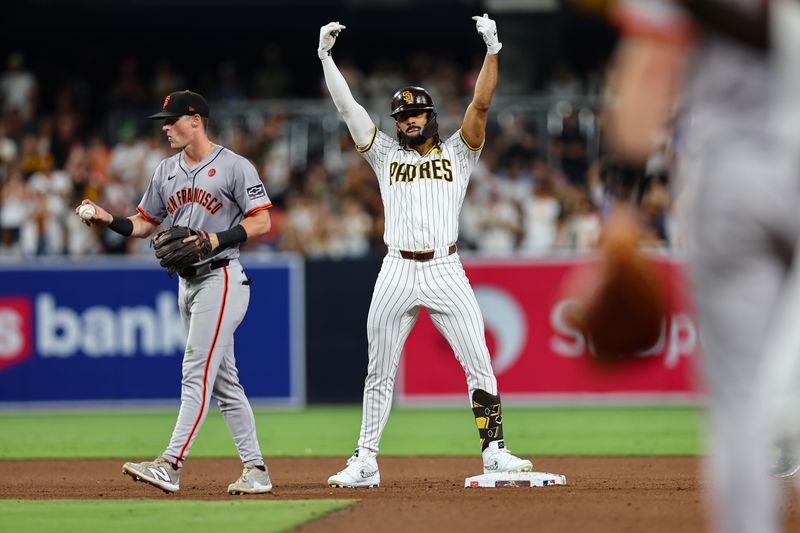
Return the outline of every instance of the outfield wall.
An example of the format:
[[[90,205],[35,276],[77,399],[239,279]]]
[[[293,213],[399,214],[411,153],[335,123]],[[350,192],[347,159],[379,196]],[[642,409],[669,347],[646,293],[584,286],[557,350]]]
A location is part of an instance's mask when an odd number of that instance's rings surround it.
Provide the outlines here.
[[[466,259],[464,265],[484,317],[487,341],[500,391],[506,400],[523,403],[666,402],[697,402],[699,398],[695,363],[700,352],[699,334],[692,302],[688,296],[682,263],[658,257],[656,263],[668,285],[669,312],[662,324],[661,336],[653,346],[634,357],[625,365],[608,366],[599,364],[592,350],[591,342],[566,319],[576,302],[566,287],[574,286],[575,280],[593,266],[593,260],[572,257],[558,259],[505,261]],[[400,402],[406,404],[464,403],[467,399],[464,373],[443,337],[436,329],[427,314],[422,312],[408,340],[399,371],[397,393]]]
[[[184,328],[177,306],[178,277],[171,278],[152,260],[105,258],[97,261],[52,261],[0,266],[0,403],[51,402],[94,402],[177,399],[180,394],[181,363],[185,344]],[[235,336],[239,376],[248,394],[267,403],[283,405],[302,405],[305,401],[302,261],[287,256],[253,262],[245,269],[253,280],[249,310]]]
[[[91,261],[56,261],[0,265],[0,406],[47,402],[174,401],[180,394],[180,366],[185,340],[176,302],[177,278],[169,278],[151,259],[104,258]],[[667,401],[697,401],[699,397],[694,376],[695,361],[699,353],[699,336],[691,303],[687,297],[681,264],[668,259],[659,262],[670,283],[670,310],[660,341],[624,369],[604,370],[595,363],[590,343],[563,319],[573,301],[561,290],[564,281],[591,261],[569,257],[556,260],[483,260],[465,257],[464,264],[485,318],[487,339],[502,394],[509,401],[524,403]],[[248,274],[254,278],[249,311],[235,337],[239,375],[250,397],[258,403],[299,406],[308,403],[360,403],[367,362],[366,317],[381,258],[354,260],[303,260],[294,256],[258,255],[242,259]],[[432,405],[466,402],[464,374],[448,345],[423,311],[406,345],[395,389],[399,403]]]

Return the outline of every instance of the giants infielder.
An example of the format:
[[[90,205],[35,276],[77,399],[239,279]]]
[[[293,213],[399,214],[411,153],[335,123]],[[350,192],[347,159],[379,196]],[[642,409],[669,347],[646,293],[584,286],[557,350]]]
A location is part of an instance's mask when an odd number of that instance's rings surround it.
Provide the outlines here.
[[[270,492],[272,484],[259,447],[253,413],[239,380],[235,363],[233,333],[243,318],[249,303],[250,283],[238,259],[240,243],[264,234],[270,229],[269,199],[254,166],[246,159],[210,141],[207,136],[208,105],[201,95],[188,91],[171,93],[165,100],[162,111],[148,118],[164,120],[163,129],[172,148],[182,151],[160,162],[134,216],[126,218],[114,216],[86,199],[76,211],[86,204],[94,205],[96,212],[85,222],[101,224],[125,236],[147,238],[168,216],[171,224],[198,228],[208,232],[215,256],[180,272],[179,306],[188,337],[184,358],[180,412],[169,445],[161,456],[151,462],[123,464],[123,473],[172,493],[178,491],[181,468],[207,415],[212,393],[216,398],[244,466],[242,476],[227,488],[230,494]]]
[[[777,104],[775,97],[784,76],[798,76],[797,43],[787,49],[769,35],[785,24],[794,11],[794,30],[799,29],[796,0],[633,0],[623,3],[620,20],[630,36],[622,41],[617,55],[615,120],[617,147],[640,158],[652,147],[653,131],[662,126],[668,110],[673,106],[668,93],[678,87],[684,63],[688,67],[684,90],[687,113],[682,117],[683,151],[692,194],[690,260],[703,343],[703,370],[708,397],[711,491],[717,530],[732,533],[780,531],[778,489],[768,475],[772,440],[788,429],[797,436],[797,411],[793,411],[789,429],[776,427],[770,423],[776,415],[771,397],[786,392],[785,376],[796,377],[790,368],[800,353],[787,353],[789,366],[782,366],[770,348],[773,335],[780,332],[782,302],[793,285],[787,275],[800,235],[800,182],[797,171],[797,121],[789,125],[795,133],[787,137],[781,126],[786,114],[796,109],[797,87],[793,87],[791,99]],[[786,51],[794,60],[783,73],[776,62]],[[779,463],[775,475],[791,475],[797,465]],[[797,331],[797,315],[789,327]],[[770,22],[769,9],[778,10]],[[797,382],[788,385],[797,391]]]
[[[466,112],[461,129],[443,142],[439,137],[435,106],[428,92],[418,87],[408,87],[398,90],[391,102],[391,115],[396,121],[396,139],[377,130],[365,109],[355,101],[344,79],[331,58],[331,50],[343,25],[333,21],[320,29],[319,53],[327,86],[334,102],[346,123],[358,150],[372,167],[378,180],[385,211],[385,241],[388,247],[375,287],[367,321],[369,361],[363,400],[363,415],[358,447],[344,470],[330,477],[327,484],[334,487],[368,487],[380,485],[380,475],[376,459],[380,438],[388,418],[399,359],[405,341],[415,322],[421,307],[425,307],[435,325],[448,341],[464,369],[480,437],[485,472],[530,471],[533,463],[510,454],[504,445],[500,398],[484,336],[484,324],[478,305],[457,254],[458,218],[470,175],[481,153],[489,107],[497,81],[497,55],[502,45],[498,40],[495,22],[485,15],[473,18],[487,45],[487,54],[476,84],[474,97]]]

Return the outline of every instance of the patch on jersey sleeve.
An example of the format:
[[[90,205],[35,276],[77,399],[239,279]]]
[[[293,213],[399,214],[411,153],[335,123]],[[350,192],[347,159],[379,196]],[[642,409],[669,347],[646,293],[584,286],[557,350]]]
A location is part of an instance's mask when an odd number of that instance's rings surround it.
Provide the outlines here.
[[[250,200],[253,200],[265,196],[265,192],[263,184],[260,184],[247,188],[247,193]]]

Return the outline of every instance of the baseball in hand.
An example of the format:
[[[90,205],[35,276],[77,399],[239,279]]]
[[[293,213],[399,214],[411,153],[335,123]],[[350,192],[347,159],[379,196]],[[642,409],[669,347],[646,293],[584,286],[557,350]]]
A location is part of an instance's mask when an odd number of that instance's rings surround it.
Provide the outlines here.
[[[95,214],[95,207],[89,204],[83,204],[79,209],[78,213],[80,218],[85,221],[90,221]]]

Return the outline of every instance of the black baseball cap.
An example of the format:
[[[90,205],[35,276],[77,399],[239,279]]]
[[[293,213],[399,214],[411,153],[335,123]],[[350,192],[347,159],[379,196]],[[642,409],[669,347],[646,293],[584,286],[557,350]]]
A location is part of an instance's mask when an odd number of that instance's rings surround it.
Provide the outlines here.
[[[209,106],[204,97],[197,93],[187,90],[174,92],[167,96],[163,103],[161,111],[148,117],[150,119],[161,119],[186,115],[192,116],[198,114],[204,117],[209,117]]]

